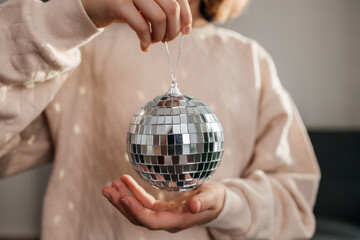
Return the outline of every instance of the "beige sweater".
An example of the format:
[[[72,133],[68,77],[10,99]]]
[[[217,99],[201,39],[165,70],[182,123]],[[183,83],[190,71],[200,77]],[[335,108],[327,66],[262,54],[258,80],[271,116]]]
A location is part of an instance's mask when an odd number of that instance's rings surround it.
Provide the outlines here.
[[[151,194],[160,199],[172,199],[178,194],[160,191],[152,188],[136,177],[128,162],[125,145],[127,129],[134,112],[155,96],[165,93],[170,87],[169,68],[163,43],[154,44],[148,53],[141,52],[135,33],[127,25],[113,25],[101,33],[93,24],[82,7],[80,0],[52,0],[46,3],[33,0],[10,0],[0,5],[0,176],[7,176],[45,162],[53,161],[54,165],[44,200],[41,238],[54,240],[145,239],[153,240],[166,239],[218,239],[265,238],[277,239],[310,238],[314,232],[315,222],[312,211],[318,187],[320,172],[305,128],[292,101],[281,85],[271,58],[257,43],[237,33],[211,25],[196,28],[185,39],[178,79],[181,92],[203,99],[215,111],[223,126],[225,138],[225,151],[222,162],[212,179],[223,183],[226,187],[226,198],[224,207],[218,218],[203,226],[196,226],[174,234],[163,231],[152,231],[131,224],[102,196],[101,189],[112,180],[125,173],[133,175]],[[170,49],[175,57],[179,41],[171,42]]]

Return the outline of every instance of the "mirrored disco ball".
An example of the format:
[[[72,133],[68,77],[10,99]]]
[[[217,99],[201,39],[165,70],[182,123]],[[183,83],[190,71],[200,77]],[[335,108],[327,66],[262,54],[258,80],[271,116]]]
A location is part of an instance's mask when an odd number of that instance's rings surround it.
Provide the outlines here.
[[[187,191],[195,188],[211,176],[218,167],[223,154],[224,139],[222,127],[217,117],[210,108],[201,101],[190,96],[182,95],[172,95],[168,93],[157,97],[154,100],[149,102],[135,114],[131,122],[128,134],[127,147],[130,162],[133,168],[141,178],[155,187],[169,191]]]

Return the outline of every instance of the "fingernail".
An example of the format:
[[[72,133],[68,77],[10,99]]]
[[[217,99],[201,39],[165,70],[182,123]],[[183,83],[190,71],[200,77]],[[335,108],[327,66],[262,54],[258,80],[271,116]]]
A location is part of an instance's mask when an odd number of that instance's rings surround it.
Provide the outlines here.
[[[184,27],[184,32],[185,34],[189,34],[191,30],[191,24],[187,25]]]
[[[125,205],[126,209],[127,207],[128,209],[130,204],[129,201],[125,199],[121,199],[122,204]]]
[[[143,42],[141,42],[141,47],[143,51],[147,52],[149,49],[149,45],[147,43]]]
[[[110,200],[110,195],[107,193],[103,193],[104,196],[109,200]]]
[[[201,203],[198,199],[197,201],[197,212],[199,212],[201,207]]]

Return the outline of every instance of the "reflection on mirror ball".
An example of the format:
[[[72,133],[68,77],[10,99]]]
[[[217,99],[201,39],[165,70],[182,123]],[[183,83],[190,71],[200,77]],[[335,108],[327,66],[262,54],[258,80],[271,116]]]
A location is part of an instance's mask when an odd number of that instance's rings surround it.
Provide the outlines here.
[[[190,96],[182,95],[173,95],[167,94],[159,96],[149,102],[135,114],[131,122],[127,138],[127,148],[130,162],[133,168],[140,177],[150,184],[160,189],[171,191],[186,191],[194,189],[210,177],[218,167],[223,154],[224,139],[222,127],[217,117],[208,106],[201,101]]]

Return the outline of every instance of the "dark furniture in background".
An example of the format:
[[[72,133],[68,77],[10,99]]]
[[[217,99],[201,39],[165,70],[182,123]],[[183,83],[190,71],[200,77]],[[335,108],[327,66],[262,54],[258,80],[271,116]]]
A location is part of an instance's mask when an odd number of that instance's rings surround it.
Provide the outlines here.
[[[326,131],[310,130],[309,134],[318,159],[322,174],[317,200],[314,211],[317,219],[317,229],[313,239],[320,240],[345,239],[360,239],[360,130],[354,131]]]

